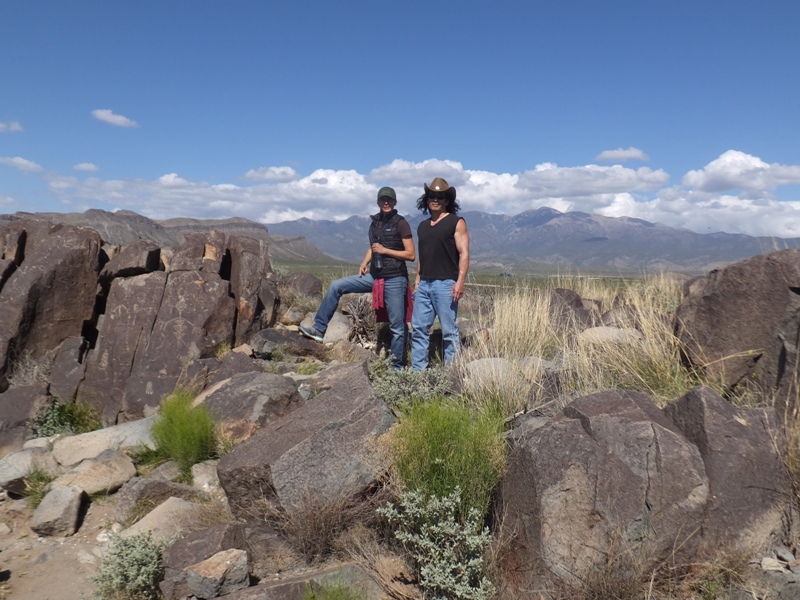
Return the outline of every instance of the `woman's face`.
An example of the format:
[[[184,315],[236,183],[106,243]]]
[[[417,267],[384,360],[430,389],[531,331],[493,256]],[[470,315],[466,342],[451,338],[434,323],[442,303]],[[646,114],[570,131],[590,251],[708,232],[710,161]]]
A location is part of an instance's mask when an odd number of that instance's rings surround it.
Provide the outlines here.
[[[391,212],[394,208],[396,204],[396,200],[391,198],[392,197],[384,196],[379,198],[377,202],[381,212],[386,213]]]

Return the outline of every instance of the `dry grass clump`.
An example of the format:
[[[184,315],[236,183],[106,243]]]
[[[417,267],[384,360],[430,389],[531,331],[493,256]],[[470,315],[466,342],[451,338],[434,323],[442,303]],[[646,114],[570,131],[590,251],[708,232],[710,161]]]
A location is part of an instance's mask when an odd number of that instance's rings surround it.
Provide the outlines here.
[[[375,517],[375,509],[380,502],[380,494],[366,498],[344,493],[332,498],[326,498],[314,495],[309,492],[304,494],[288,511],[279,510],[270,503],[266,503],[266,520],[284,534],[290,544],[303,558],[308,564],[324,561],[332,556],[341,545],[336,543],[342,535],[356,525],[371,522]]]
[[[681,360],[681,344],[674,331],[670,310],[674,310],[678,293],[676,285],[663,278],[644,282],[637,282],[625,291],[625,301],[635,315],[636,328],[642,336],[639,343],[611,343],[601,344],[580,342],[572,356],[575,375],[573,384],[576,390],[587,393],[610,388],[632,389],[649,393],[658,403],[663,405],[685,393],[699,382],[697,378],[684,367]]]
[[[40,357],[34,357],[32,353],[28,351],[24,351],[17,356],[13,361],[7,376],[9,387],[17,387],[39,383],[48,383],[52,367],[55,357],[54,352],[49,352]]]
[[[488,367],[481,378],[466,378],[466,392],[476,403],[502,406],[507,417],[524,408],[535,408],[540,399],[551,399],[545,394],[533,394],[533,403],[528,404],[530,387],[520,385],[522,378],[509,373],[509,368],[523,374],[535,387],[547,385],[551,395],[586,394],[609,388],[631,389],[650,393],[661,405],[673,400],[698,383],[698,379],[683,366],[681,359],[681,345],[673,330],[673,314],[681,299],[681,287],[664,276],[626,282],[582,279],[557,282],[576,288],[582,298],[600,299],[604,306],[624,306],[639,333],[628,333],[627,338],[607,341],[587,340],[580,332],[586,327],[568,311],[564,311],[550,289],[517,287],[498,293],[486,325],[492,332],[488,340],[479,340],[461,356],[464,363],[482,358],[502,357],[508,363],[497,363],[496,373]],[[554,391],[552,383],[544,381],[546,360],[558,374]]]

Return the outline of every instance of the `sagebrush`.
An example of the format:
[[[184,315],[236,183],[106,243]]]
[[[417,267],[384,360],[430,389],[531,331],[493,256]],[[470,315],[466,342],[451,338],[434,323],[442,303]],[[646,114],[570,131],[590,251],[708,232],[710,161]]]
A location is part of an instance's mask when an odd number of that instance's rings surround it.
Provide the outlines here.
[[[112,539],[108,551],[101,564],[99,573],[91,579],[98,585],[94,595],[95,600],[156,600],[161,597],[158,585],[164,576],[164,570],[161,553],[164,543],[153,539],[147,534],[142,533],[125,538],[117,536]]]
[[[402,543],[417,566],[420,586],[431,600],[461,599],[466,600],[485,600],[493,596],[495,589],[493,584],[484,574],[484,553],[491,539],[488,528],[483,527],[483,515],[473,507],[465,517],[461,514],[460,490],[456,488],[453,492],[443,497],[427,496],[415,491],[404,492],[397,507],[391,503],[378,511],[390,524],[398,527],[394,535]]]

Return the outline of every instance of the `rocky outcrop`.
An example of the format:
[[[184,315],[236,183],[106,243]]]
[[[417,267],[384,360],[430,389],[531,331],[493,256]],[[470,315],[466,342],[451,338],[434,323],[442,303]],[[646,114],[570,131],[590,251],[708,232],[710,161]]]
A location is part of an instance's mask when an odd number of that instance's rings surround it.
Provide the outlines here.
[[[100,233],[92,228],[48,223],[44,214],[35,219],[20,219],[0,224],[0,391],[7,387],[9,369],[24,355],[40,360],[49,352],[53,370],[50,393],[64,402],[76,397],[97,409],[106,425],[141,417],[177,386],[203,382],[207,370],[197,361],[214,355],[220,346],[246,343],[251,336],[274,323],[279,299],[270,262],[267,241],[235,235],[229,237],[217,230],[182,234],[180,244],[162,248],[157,242],[164,236],[137,239],[120,248],[104,245]],[[122,223],[132,215],[119,214],[111,220]]]
[[[70,337],[81,335],[85,326],[93,321],[97,287],[101,241],[99,234],[95,230],[58,225],[52,226],[41,223],[14,222],[5,237],[15,239],[10,249],[17,267],[5,282],[0,292],[0,391],[6,389],[8,383],[5,377],[13,361],[26,354],[38,359]]]

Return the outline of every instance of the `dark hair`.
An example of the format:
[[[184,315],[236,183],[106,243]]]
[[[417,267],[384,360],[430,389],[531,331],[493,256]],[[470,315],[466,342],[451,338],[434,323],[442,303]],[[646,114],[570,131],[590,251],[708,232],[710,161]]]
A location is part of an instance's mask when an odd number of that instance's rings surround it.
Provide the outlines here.
[[[447,204],[446,202],[445,212],[455,214],[460,210],[460,206],[455,197],[450,197],[450,195],[446,193],[447,199]],[[417,202],[416,207],[425,214],[429,214],[428,200],[428,193],[421,195]]]

